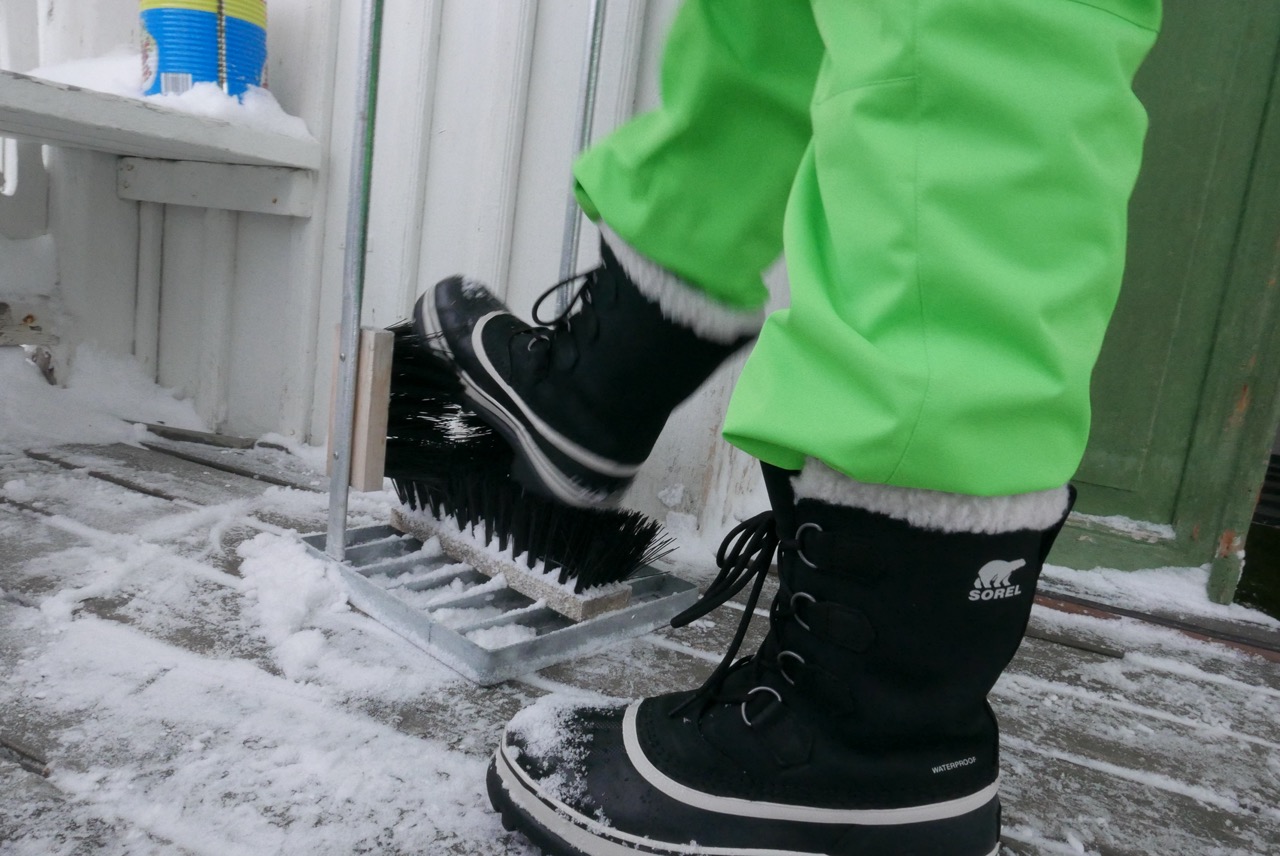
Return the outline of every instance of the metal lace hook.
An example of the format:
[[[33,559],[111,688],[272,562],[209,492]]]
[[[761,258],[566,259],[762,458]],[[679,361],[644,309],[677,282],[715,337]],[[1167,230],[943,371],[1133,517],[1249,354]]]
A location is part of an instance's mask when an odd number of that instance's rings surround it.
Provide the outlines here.
[[[799,654],[790,650],[783,650],[776,656],[775,661],[777,664],[779,673],[788,684],[794,686],[796,681],[786,671],[784,663],[784,658],[792,658],[801,665],[806,665],[805,659]]]
[[[789,604],[794,620],[806,631],[811,631],[811,626],[800,617],[796,605],[797,599],[801,599],[806,600],[812,603],[816,603],[816,598],[809,594],[804,592],[795,592],[790,599]]]
[[[803,534],[806,530],[811,529],[815,530],[819,533],[823,533],[823,529],[818,524],[811,522],[807,522],[800,525],[797,529],[794,537],[795,547],[795,553],[805,565],[817,570],[818,566],[808,559],[805,555],[800,542]]]
[[[746,707],[751,697],[760,692],[766,692],[772,695],[778,703],[782,703],[782,698],[779,692],[771,687],[763,685],[753,688],[747,695],[747,699],[742,702],[740,706],[740,712],[743,720],[748,728],[754,727],[747,714]]]

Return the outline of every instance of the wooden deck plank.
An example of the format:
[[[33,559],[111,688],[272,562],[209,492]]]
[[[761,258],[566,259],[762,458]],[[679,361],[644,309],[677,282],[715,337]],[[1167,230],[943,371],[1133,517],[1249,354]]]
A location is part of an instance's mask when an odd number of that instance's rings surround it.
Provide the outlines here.
[[[1072,844],[1077,841],[1080,849],[1035,847],[1030,852],[1095,853],[1104,856],[1200,856],[1208,853],[1236,856],[1265,856],[1280,837],[1280,826],[1273,821],[1221,810],[1194,797],[1116,777],[1104,771],[1081,765],[1010,740],[1002,752],[1001,800],[1005,808],[1006,829],[1010,837]]]
[[[1104,643],[1125,652],[1123,660],[1029,638],[992,696],[1005,733],[1003,794],[1010,856],[1093,853],[1099,856],[1259,854],[1280,838],[1276,807],[1280,802],[1280,697],[1275,666],[1229,651],[1121,623],[1054,615],[1037,609],[1035,624]],[[727,606],[689,627],[658,632],[497,687],[476,688],[358,612],[334,612],[320,626],[327,648],[348,659],[316,669],[308,680],[328,690],[337,709],[409,735],[436,740],[477,761],[486,757],[507,719],[531,700],[556,689],[598,696],[632,697],[696,686],[711,671],[735,631],[742,609]],[[259,636],[239,586],[237,546],[258,531],[241,521],[202,541],[173,536],[174,529],[151,528],[163,557],[130,582],[79,603],[80,611],[215,663],[243,661],[265,674],[280,674],[272,643]],[[119,520],[105,513],[129,488],[105,482],[100,496],[82,487],[83,475],[60,469],[52,462],[0,458],[0,484],[19,479],[31,493],[51,492],[72,521],[87,521],[76,534],[41,523],[42,517],[0,503],[0,588],[37,600],[83,583],[76,557],[122,543],[112,527],[91,526]],[[192,514],[204,506],[235,502],[264,490],[263,483],[173,460],[153,451],[112,447],[61,451],[63,465],[94,467],[175,496],[170,513]],[[77,724],[43,700],[30,698],[0,706],[0,729],[43,751],[56,751]],[[54,819],[66,811],[53,796],[32,793],[32,804]],[[754,650],[768,627],[765,619],[754,618],[743,651]],[[12,639],[0,648],[0,669],[24,656]],[[441,842],[441,852],[468,852],[462,841]],[[293,516],[292,525],[307,526],[320,514],[316,512]],[[45,822],[26,815],[18,821],[44,833]],[[104,822],[106,839],[130,831]],[[128,752],[112,761],[102,756],[97,763],[130,763]],[[349,685],[367,668],[369,685]],[[490,842],[473,852],[496,852]],[[29,541],[26,553],[8,552]],[[270,514],[271,502],[254,511]]]

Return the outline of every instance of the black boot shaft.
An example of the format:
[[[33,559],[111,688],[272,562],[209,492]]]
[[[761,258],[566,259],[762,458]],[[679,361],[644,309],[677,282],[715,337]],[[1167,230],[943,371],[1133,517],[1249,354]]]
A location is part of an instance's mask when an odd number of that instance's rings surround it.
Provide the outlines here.
[[[986,695],[1015,653],[1024,635],[1043,561],[1058,530],[1022,530],[993,534],[927,530],[881,514],[805,499],[774,504],[782,548],[779,555],[780,603],[795,610],[793,619],[776,625],[777,645],[804,658],[805,664],[789,673],[821,703],[841,712],[850,738],[863,744],[914,739],[922,733],[960,736],[982,732],[987,726]],[[769,478],[771,493],[781,498],[790,492],[789,478]]]
[[[701,603],[679,618],[685,624],[754,582],[743,616],[750,617],[776,548],[780,589],[770,610],[770,631],[757,653],[734,661],[745,627],[741,625],[726,659],[700,690],[646,699],[625,708],[578,708],[548,730],[545,721],[528,730],[513,720],[489,776],[495,805],[564,853],[618,854],[637,841],[645,852],[673,856],[715,847],[714,852],[759,851],[857,856],[948,853],[957,856],[993,856],[999,849],[998,732],[985,696],[1017,648],[1028,617],[1040,568],[1057,528],[985,534],[928,530],[873,512],[792,495],[791,473],[766,469],[773,510],[737,525],[718,555],[721,571]]]
[[[645,460],[672,410],[691,395],[726,358],[752,339],[748,335],[726,344],[705,339],[688,327],[669,320],[658,303],[643,294],[628,277],[607,244],[601,242],[602,266],[592,273],[582,295],[583,309],[550,329],[546,357],[529,351],[528,362],[547,359],[547,366],[530,367],[528,384],[520,391],[554,428],[583,441],[599,453],[630,464]]]

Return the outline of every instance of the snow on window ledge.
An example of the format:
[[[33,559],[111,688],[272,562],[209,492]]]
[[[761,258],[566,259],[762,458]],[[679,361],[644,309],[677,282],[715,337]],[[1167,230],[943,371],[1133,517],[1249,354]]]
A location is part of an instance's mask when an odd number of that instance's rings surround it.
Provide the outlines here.
[[[313,139],[302,119],[286,113],[271,93],[263,88],[253,87],[240,99],[222,92],[215,83],[199,83],[180,95],[143,95],[142,60],[138,51],[122,48],[100,57],[66,62],[37,68],[27,72],[29,76],[93,91],[141,100],[188,114],[217,119],[262,131],[308,140]]]

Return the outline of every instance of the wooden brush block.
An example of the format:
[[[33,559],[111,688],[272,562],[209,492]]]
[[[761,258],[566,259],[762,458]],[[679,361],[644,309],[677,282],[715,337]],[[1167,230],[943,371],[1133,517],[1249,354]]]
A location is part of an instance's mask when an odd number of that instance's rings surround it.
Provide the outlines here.
[[[394,335],[388,330],[361,328],[357,351],[355,406],[352,437],[351,465],[349,484],[356,491],[377,491],[382,489],[385,464]],[[340,364],[337,357],[340,350],[339,333],[335,331],[334,362],[331,389],[330,425],[326,471],[331,474],[333,465],[333,447],[337,409],[337,392]]]

